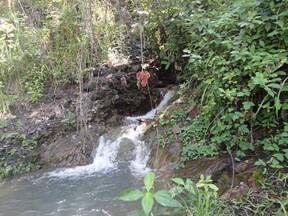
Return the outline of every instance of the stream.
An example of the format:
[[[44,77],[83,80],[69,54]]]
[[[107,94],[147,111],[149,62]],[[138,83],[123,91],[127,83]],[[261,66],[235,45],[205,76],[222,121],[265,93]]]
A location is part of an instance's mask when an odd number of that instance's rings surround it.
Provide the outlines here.
[[[126,216],[129,212],[139,207],[134,203],[125,203],[117,200],[117,194],[126,188],[135,187],[140,187],[143,185],[142,178],[150,169],[147,165],[149,158],[150,151],[142,139],[142,137],[147,123],[139,123],[138,119],[153,119],[158,112],[167,105],[174,95],[173,91],[168,90],[165,94],[160,104],[143,116],[131,117],[127,117],[120,128],[116,128],[103,135],[98,140],[99,144],[94,153],[94,162],[88,165],[71,168],[56,169],[52,171],[32,174],[7,181],[0,184],[0,216]]]

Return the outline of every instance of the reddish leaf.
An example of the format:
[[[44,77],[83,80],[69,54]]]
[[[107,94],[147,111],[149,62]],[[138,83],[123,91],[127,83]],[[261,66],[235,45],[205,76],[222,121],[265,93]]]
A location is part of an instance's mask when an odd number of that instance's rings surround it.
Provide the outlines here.
[[[139,89],[141,88],[145,88],[147,86],[149,78],[150,78],[150,73],[147,71],[141,71],[136,74],[137,81],[137,85]]]

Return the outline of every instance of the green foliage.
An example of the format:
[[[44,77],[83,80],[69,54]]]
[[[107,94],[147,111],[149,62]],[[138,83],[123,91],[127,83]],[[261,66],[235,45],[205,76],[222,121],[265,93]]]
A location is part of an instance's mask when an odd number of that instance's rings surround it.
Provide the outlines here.
[[[187,114],[184,109],[180,108],[173,110],[173,112],[171,112],[168,118],[162,118],[160,119],[160,123],[162,126],[169,125],[167,126],[172,126],[178,123],[180,123],[187,120]]]
[[[35,75],[31,78],[28,74],[33,74],[33,71],[38,72],[37,67],[40,67],[41,61],[41,43],[45,43],[46,35],[45,37],[46,32],[38,29],[29,27],[30,26],[25,25],[25,20],[23,16],[17,13],[10,12],[6,17],[0,17],[1,21],[0,30],[0,63],[0,81],[5,84],[1,90],[2,94],[6,92],[11,93],[16,93],[21,90],[21,86],[25,85],[29,86],[33,86],[32,83],[38,81],[38,83],[34,83],[39,85],[39,79],[44,79],[42,73],[39,77],[39,73]],[[39,88],[38,90],[37,90],[39,95]],[[35,80],[32,79],[34,76]]]
[[[218,152],[217,145],[214,145],[214,143],[207,143],[205,137],[205,132],[207,129],[207,122],[203,116],[198,116],[191,120],[191,121],[187,127],[183,127],[179,132],[179,138],[181,142],[182,146],[182,148],[181,157],[182,161],[186,161],[190,159],[197,159],[204,156],[214,156],[218,154]]]
[[[212,183],[211,177],[207,176],[208,177],[201,175],[199,180],[196,184],[188,178],[185,182],[182,178],[173,178],[172,180],[176,186],[175,186],[170,190],[174,197],[179,197],[179,199],[186,208],[187,215],[203,216],[216,215],[220,215],[221,208],[220,203],[218,199],[218,190],[219,190],[217,186]]]
[[[0,133],[0,143],[10,142],[12,144],[7,147],[0,157],[0,179],[8,178],[28,172],[32,171],[38,168],[36,160],[32,153],[37,146],[37,141],[23,133],[19,132],[12,132],[8,133]]]
[[[149,215],[152,211],[154,204],[154,200],[159,204],[165,207],[169,207],[180,208],[181,204],[176,200],[172,198],[170,193],[166,190],[160,190],[156,192],[153,192],[155,174],[152,172],[149,173],[144,176],[144,184],[145,186],[143,191],[141,191],[137,189],[128,189],[120,193],[119,198],[120,200],[125,201],[136,201],[140,199],[141,199],[141,204],[143,212],[142,211],[138,212],[137,215]]]
[[[25,173],[30,172],[37,169],[38,167],[38,165],[34,163],[27,163],[11,165],[8,165],[4,163],[0,162],[1,167],[0,170],[0,179],[10,178],[11,177]]]
[[[208,125],[207,119],[203,115],[197,116],[192,119],[188,117],[187,113],[183,107],[178,107],[170,113],[168,117],[160,119],[160,125],[166,128],[161,136],[160,135],[159,142],[163,148],[173,142],[180,142],[182,146],[181,157],[181,161],[184,162],[191,159],[197,159],[206,156],[214,156],[218,154],[218,150],[217,146],[213,143],[207,143],[205,131],[207,131]],[[193,104],[187,103],[189,109],[191,109],[190,106],[194,107],[194,102],[191,103]]]
[[[217,155],[220,151],[236,152],[238,160],[257,150],[258,164],[267,165],[274,168],[283,168],[288,166],[284,163],[287,145],[279,143],[283,135],[274,134],[273,131],[281,131],[287,118],[285,114],[287,110],[287,72],[288,26],[288,1],[265,1],[255,0],[227,1],[205,0],[193,1],[184,0],[178,1],[141,1],[145,10],[149,12],[149,20],[145,26],[152,48],[156,49],[167,71],[175,71],[196,91],[195,100],[201,113],[199,117],[185,123],[184,127],[176,131],[182,146],[182,161],[207,156]],[[160,123],[168,125],[178,124],[174,117],[165,119]],[[174,135],[163,136],[162,143],[166,144]],[[257,135],[266,130],[273,134]],[[187,90],[185,96],[192,97]],[[261,156],[270,154],[270,158]],[[277,70],[282,66],[282,70]],[[188,82],[193,81],[193,85]]]
[[[7,98],[7,95],[21,95],[26,92],[33,101],[37,101],[43,95],[45,87],[52,87],[57,88],[69,83],[74,82],[78,79],[78,74],[82,72],[86,67],[90,67],[107,60],[109,48],[116,48],[120,51],[124,45],[121,26],[117,25],[113,9],[111,3],[100,1],[81,1],[77,0],[65,1],[48,1],[22,0],[20,8],[19,1],[10,7],[5,3],[1,3],[0,30],[0,98]],[[4,99],[0,103],[2,111],[7,111],[9,104],[8,100]]]
[[[149,215],[153,208],[154,204],[154,200],[159,204],[165,207],[170,207],[176,210],[175,214],[179,215],[183,215],[183,214],[199,216],[219,215],[221,207],[218,198],[218,190],[217,186],[213,184],[210,176],[206,177],[201,175],[200,179],[196,184],[192,181],[190,179],[184,180],[180,178],[173,178],[172,181],[175,185],[169,190],[160,190],[156,192],[150,191],[153,187],[155,174],[153,173],[148,173],[144,178],[144,183],[145,187],[143,192],[137,189],[129,189],[121,193],[119,197],[121,201],[136,201],[141,199],[142,208],[144,212],[130,214],[133,215]],[[166,215],[171,215],[171,212]]]
[[[72,112],[69,111],[65,116],[66,117],[62,120],[61,121],[61,122],[70,126],[74,126],[76,122],[76,115]]]
[[[5,118],[1,118],[0,116],[0,129],[7,127],[9,123],[9,120]]]
[[[2,133],[0,136],[0,141],[2,141],[2,142],[6,140],[13,139],[18,139],[21,143],[23,147],[31,149],[37,144],[37,140],[36,142],[33,138],[28,137],[26,134],[17,132],[11,132],[9,133]]]
[[[216,120],[211,130],[212,138],[211,136],[211,141],[214,145],[219,146],[224,143],[228,151],[236,148],[238,157],[244,157],[246,152],[250,150],[254,150],[254,147],[248,139],[250,131],[248,127],[245,123],[245,118],[243,112],[239,112],[230,108],[225,111],[220,118]]]
[[[285,130],[271,137],[266,138],[257,142],[257,145],[262,149],[265,154],[262,159],[259,159],[255,164],[259,166],[262,166],[266,168],[269,166],[275,169],[278,169],[283,168],[288,166],[288,151],[287,138],[288,140],[287,125]]]

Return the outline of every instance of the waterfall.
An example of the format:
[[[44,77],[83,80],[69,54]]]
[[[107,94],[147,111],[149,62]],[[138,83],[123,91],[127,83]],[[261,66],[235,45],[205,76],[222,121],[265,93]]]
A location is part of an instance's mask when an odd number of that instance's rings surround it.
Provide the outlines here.
[[[174,96],[174,91],[168,90],[159,105],[144,115],[135,117],[126,117],[128,124],[121,127],[120,133],[118,134],[116,138],[112,139],[109,133],[102,135],[99,139],[99,144],[96,150],[93,163],[85,166],[78,166],[73,168],[59,169],[48,173],[48,177],[60,177],[58,178],[76,177],[86,175],[91,175],[97,173],[105,173],[117,170],[118,166],[117,156],[123,140],[129,140],[134,145],[133,160],[128,161],[130,169],[133,175],[138,176],[142,176],[150,170],[147,166],[147,162],[149,158],[150,151],[142,139],[146,125],[146,123],[139,123],[138,119],[153,119],[158,112],[169,103],[170,99]]]

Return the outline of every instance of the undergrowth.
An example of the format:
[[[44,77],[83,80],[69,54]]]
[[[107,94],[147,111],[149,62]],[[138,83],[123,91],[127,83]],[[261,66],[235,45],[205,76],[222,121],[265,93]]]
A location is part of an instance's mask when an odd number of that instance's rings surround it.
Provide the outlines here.
[[[95,67],[99,64],[107,61],[109,52],[112,48],[122,51],[125,47],[125,42],[123,39],[124,25],[118,24],[114,9],[114,5],[110,2],[96,1],[81,1],[77,0],[67,1],[59,1],[27,0],[13,1],[1,1],[0,6],[0,95],[1,100],[0,110],[4,112],[8,112],[10,102],[12,97],[19,96],[24,97],[29,100],[38,101],[43,95],[47,88],[57,89],[65,87],[65,85],[78,82],[78,76],[87,69]],[[28,97],[24,94],[28,92]]]
[[[230,154],[235,153],[235,159],[240,160],[252,154],[259,160],[255,164],[275,168],[287,168],[288,157],[287,153],[288,147],[285,141],[287,132],[287,83],[288,13],[288,1],[262,1],[258,0],[248,1],[189,1],[181,0],[181,4],[171,1],[160,2],[144,1],[143,6],[149,13],[149,21],[145,26],[150,37],[151,47],[158,51],[167,72],[175,71],[186,80],[182,93],[186,100],[193,99],[200,114],[187,121],[184,114],[176,110],[171,116],[162,123],[172,125],[178,121],[184,122],[184,126],[168,133],[167,137],[177,134],[178,138],[182,145],[182,160],[195,159],[204,156],[212,156],[224,151]],[[189,96],[193,90],[193,96]],[[170,143],[163,140],[162,143]]]
[[[179,79],[184,83],[179,91],[179,96],[183,102],[181,106],[164,117],[160,122],[165,131],[160,138],[162,148],[177,141],[181,146],[180,162],[183,166],[190,160],[218,155],[228,155],[236,162],[252,158],[265,175],[267,179],[275,173],[287,173],[288,165],[287,123],[288,93],[287,79],[288,65],[288,1],[245,0],[235,1],[198,0],[192,1],[185,0],[175,1],[157,1],[142,0],[143,7],[149,14],[149,21],[144,25],[149,36],[150,47],[157,51],[166,73],[177,73]],[[271,204],[271,208],[266,215],[286,215],[287,204],[273,202],[271,193],[266,200],[256,205],[247,207],[252,209],[247,215],[265,215],[266,207]],[[288,185],[282,185],[285,194],[277,193],[279,200],[285,200]],[[191,105],[187,102],[191,100],[195,102]],[[273,190],[271,184],[269,190]],[[242,204],[250,201],[245,200]]]

